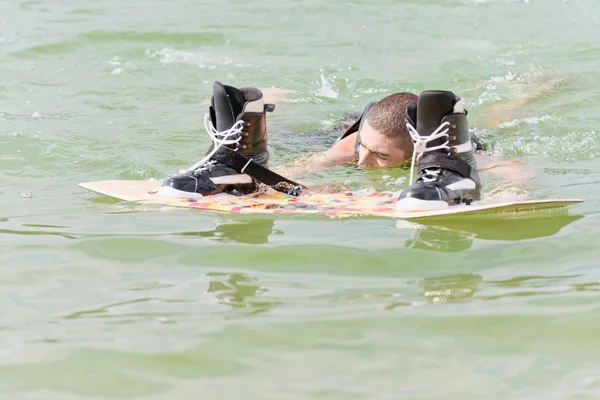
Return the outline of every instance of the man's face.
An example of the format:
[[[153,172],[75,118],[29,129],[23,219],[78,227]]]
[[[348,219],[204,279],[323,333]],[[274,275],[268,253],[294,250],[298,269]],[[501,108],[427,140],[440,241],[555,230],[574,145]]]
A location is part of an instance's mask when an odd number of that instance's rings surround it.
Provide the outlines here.
[[[380,132],[369,125],[368,120],[366,120],[359,132],[359,154],[358,165],[365,168],[374,168],[393,167],[402,165],[407,158],[404,151],[398,147],[396,143],[391,139],[385,136]]]

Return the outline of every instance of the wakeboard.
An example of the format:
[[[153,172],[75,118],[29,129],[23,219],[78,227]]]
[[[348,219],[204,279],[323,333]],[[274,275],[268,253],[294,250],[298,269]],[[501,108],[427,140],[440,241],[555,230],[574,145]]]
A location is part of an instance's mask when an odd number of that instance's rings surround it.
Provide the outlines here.
[[[171,197],[159,195],[157,191],[163,182],[155,179],[146,180],[109,180],[79,183],[79,186],[96,193],[129,202],[188,208],[211,212],[221,212],[237,214],[318,214],[334,217],[369,216],[392,218],[409,220],[458,216],[485,215],[531,212],[544,209],[563,208],[584,201],[580,199],[549,199],[521,201],[491,198],[475,202],[469,205],[455,205],[444,209],[400,212],[396,210],[397,193],[379,192],[364,190],[346,191],[326,193],[312,193],[308,191],[298,196],[292,196],[273,190],[241,196],[223,193],[201,197]]]

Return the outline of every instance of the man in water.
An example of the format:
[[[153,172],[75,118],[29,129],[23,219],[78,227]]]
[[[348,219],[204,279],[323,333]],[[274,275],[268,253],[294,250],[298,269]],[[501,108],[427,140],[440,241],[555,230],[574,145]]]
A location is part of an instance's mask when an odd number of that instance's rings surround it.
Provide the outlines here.
[[[275,167],[276,171],[287,176],[297,176],[309,172],[315,172],[327,167],[346,164],[354,164],[364,168],[387,168],[406,165],[412,159],[413,141],[408,131],[405,110],[417,104],[419,96],[405,91],[389,95],[375,103],[370,103],[360,117],[350,118],[344,123],[344,130],[329,150],[304,156],[292,165]],[[511,175],[519,168],[519,163],[514,161],[504,161],[497,157],[485,153],[486,147],[472,132],[471,141],[480,170],[489,170],[502,177],[507,178]],[[488,110],[496,115],[500,111],[504,116],[538,97],[531,96],[527,98],[497,105]],[[486,120],[486,127],[493,128],[510,119],[505,117]],[[279,100],[276,94],[272,96]]]
[[[368,106],[355,124],[345,131],[331,149],[315,158],[306,168],[309,170],[354,161],[362,167],[390,167],[402,165],[413,156],[413,148],[418,156],[417,167],[419,172],[416,182],[403,192],[399,199],[411,207],[440,207],[479,199],[481,188],[477,165],[473,155],[477,142],[469,131],[462,100],[450,91],[425,91],[418,96],[408,93],[396,93]],[[256,88],[236,88],[215,82],[209,112],[205,119],[205,127],[214,142],[203,159],[179,175],[166,179],[160,192],[165,195],[188,196],[195,194],[206,195],[224,191],[246,194],[256,190],[256,180],[271,186],[282,183],[285,190],[296,183],[268,169],[266,114],[276,107],[271,104],[265,104],[262,92]]]
[[[412,168],[416,162],[418,173],[416,181],[401,193],[396,207],[402,209],[422,209],[446,207],[453,204],[468,203],[481,198],[481,184],[476,161],[473,154],[477,147],[476,139],[469,131],[466,114],[462,100],[451,91],[424,91],[418,96],[406,92],[392,94],[375,103],[369,104],[356,122],[342,134],[332,148],[315,159],[309,167],[313,168],[353,160],[361,167],[394,167],[402,165],[408,160],[413,160]]]

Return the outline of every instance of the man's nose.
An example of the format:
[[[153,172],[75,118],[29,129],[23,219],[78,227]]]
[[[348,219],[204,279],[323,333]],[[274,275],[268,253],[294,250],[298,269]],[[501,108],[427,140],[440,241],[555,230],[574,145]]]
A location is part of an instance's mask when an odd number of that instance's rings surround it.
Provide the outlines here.
[[[357,165],[363,167],[372,167],[374,164],[374,160],[373,153],[372,153],[367,150],[368,151],[361,152],[363,153],[359,155],[359,161],[358,159]]]

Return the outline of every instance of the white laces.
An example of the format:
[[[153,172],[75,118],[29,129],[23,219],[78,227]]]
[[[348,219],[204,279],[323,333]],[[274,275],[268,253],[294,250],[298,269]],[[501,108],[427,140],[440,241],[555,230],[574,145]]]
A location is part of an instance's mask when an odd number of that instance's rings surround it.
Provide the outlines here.
[[[449,141],[449,135],[448,135],[450,123],[446,121],[439,126],[430,136],[420,136],[416,129],[408,121],[406,124],[408,131],[414,143],[413,153],[411,163],[411,170],[409,182],[413,182],[413,177],[415,161],[417,159],[416,154],[420,158],[424,153],[442,149],[451,149],[448,145]],[[425,172],[432,178],[424,177],[424,182],[431,182],[436,180],[440,172],[439,170],[435,170],[426,169]],[[436,140],[442,138],[447,139],[444,143],[438,146],[427,148],[427,144],[432,141]]]
[[[205,128],[212,140],[214,145],[213,150],[202,159],[188,169],[179,171],[179,173],[184,173],[194,171],[198,169],[203,170],[217,163],[210,158],[218,151],[221,146],[235,144],[237,151],[237,146],[242,137],[241,132],[245,122],[241,120],[235,123],[230,129],[220,132],[215,129],[210,121],[210,116],[206,113],[204,120]]]
[[[423,177],[423,180],[425,183],[434,182],[437,180],[441,172],[442,171],[438,168],[434,169],[424,169],[425,173]]]

